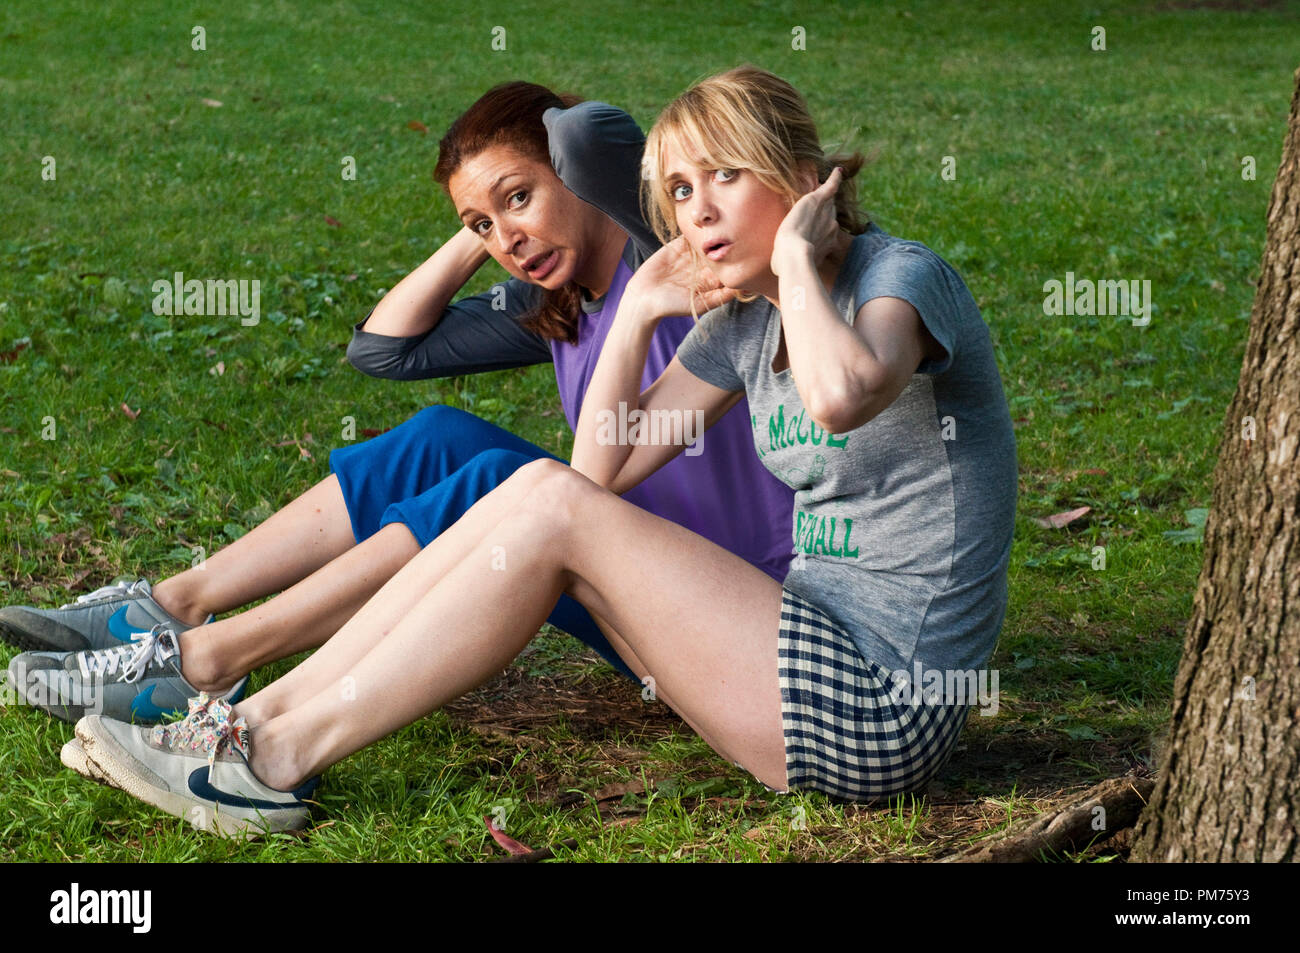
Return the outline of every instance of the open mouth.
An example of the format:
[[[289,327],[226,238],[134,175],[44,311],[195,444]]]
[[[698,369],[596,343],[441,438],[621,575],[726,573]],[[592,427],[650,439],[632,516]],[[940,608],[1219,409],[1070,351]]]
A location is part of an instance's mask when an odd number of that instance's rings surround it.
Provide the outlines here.
[[[536,256],[528,260],[522,267],[525,273],[535,280],[543,278],[552,271],[558,260],[558,251],[552,251]]]
[[[707,243],[702,247],[706,258],[710,260],[716,261],[724,257],[732,245],[731,241],[725,240],[714,240]]]

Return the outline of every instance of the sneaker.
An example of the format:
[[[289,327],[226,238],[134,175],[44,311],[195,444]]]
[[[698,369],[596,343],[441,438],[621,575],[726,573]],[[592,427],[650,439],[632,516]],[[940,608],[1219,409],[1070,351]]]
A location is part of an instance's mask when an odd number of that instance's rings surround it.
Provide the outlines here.
[[[106,777],[96,763],[88,759],[79,739],[75,737],[61,748],[60,759],[64,765],[89,779],[111,787],[116,787]]]
[[[150,585],[144,578],[129,582],[121,580],[83,596],[57,609],[42,609],[20,606],[0,607],[0,639],[23,650],[71,652],[120,646],[137,638],[160,623],[179,633],[193,627],[169,614],[152,598]],[[212,622],[212,615],[204,622]]]
[[[76,734],[86,757],[103,775],[105,781],[142,800],[214,834],[245,837],[304,828],[310,819],[310,798],[321,780],[316,776],[291,793],[274,789],[258,780],[249,766],[250,738],[243,718],[231,719],[230,705],[202,694],[190,701],[188,717],[177,723],[144,728],[90,714],[77,723]]]
[[[200,692],[182,676],[180,641],[171,629],[159,624],[141,640],[112,648],[71,653],[51,652],[26,652],[15,656],[8,667],[8,679],[21,703],[37,707],[62,720],[74,723],[91,712],[124,722],[150,724],[186,711],[189,700]],[[230,704],[242,698],[248,683],[247,675],[219,697]]]

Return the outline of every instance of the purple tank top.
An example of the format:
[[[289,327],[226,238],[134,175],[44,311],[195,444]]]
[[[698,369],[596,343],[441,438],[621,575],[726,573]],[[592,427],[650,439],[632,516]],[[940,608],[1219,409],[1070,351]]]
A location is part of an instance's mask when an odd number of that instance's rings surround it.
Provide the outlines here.
[[[771,475],[759,461],[755,447],[748,403],[743,399],[706,432],[701,453],[694,457],[681,454],[622,497],[661,517],[673,521],[736,554],[781,582],[785,577],[793,551],[792,534],[793,491]],[[599,312],[580,314],[577,345],[554,339],[551,346],[560,399],[571,430],[575,429],[584,398],[632,270],[622,259]],[[694,319],[688,315],[662,319],[652,339],[641,384],[642,391],[657,379],[675,355],[677,347],[694,325]]]

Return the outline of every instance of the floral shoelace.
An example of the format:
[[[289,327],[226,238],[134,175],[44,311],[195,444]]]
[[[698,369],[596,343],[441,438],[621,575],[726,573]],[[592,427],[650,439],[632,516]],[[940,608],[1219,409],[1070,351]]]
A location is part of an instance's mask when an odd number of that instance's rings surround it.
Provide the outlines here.
[[[203,691],[198,697],[189,699],[189,712],[183,720],[170,724],[153,726],[152,737],[156,744],[203,751],[207,758],[210,779],[215,759],[223,748],[240,752],[246,760],[250,755],[248,729],[243,716],[231,720],[232,706],[221,698],[211,698]]]

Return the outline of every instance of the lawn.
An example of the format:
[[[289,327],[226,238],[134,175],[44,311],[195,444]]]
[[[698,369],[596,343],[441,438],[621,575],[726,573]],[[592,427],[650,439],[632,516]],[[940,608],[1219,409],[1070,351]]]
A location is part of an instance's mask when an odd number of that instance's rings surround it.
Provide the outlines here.
[[[958,755],[924,797],[850,808],[813,794],[778,797],[710,751],[682,722],[560,632],[546,632],[501,680],[329,770],[314,828],[253,843],[226,843],[62,769],[57,755],[72,727],[16,706],[0,716],[0,860],[477,860],[501,855],[482,818],[497,815],[513,838],[573,860],[935,858],[1110,775],[1154,770],[1200,561],[1199,520],[1238,374],[1297,61],[1300,3],[1093,3],[942,5],[748,3],[721,8],[612,0],[571,15],[547,4],[318,4],[310,16],[285,3],[202,5],[19,0],[0,10],[0,603],[56,605],[125,573],[162,578],[234,540],[322,477],[351,417],[359,440],[437,402],[467,409],[562,455],[571,447],[549,366],[415,383],[376,381],[353,371],[343,355],[353,323],[460,225],[431,178],[440,131],[490,84],[521,77],[624,107],[648,130],[659,107],[699,77],[747,61],[780,73],[807,94],[825,141],[876,153],[860,184],[865,206],[887,232],[927,243],[962,273],[989,324],[1016,428],[1021,479],[1007,618],[993,663],[1001,675],[997,716],[971,717]],[[259,279],[261,319],[154,315],[152,284],[175,275]],[[1044,282],[1077,278],[1150,281],[1151,318],[1045,314]],[[1086,507],[1088,512],[1058,529],[1034,520]],[[491,264],[466,289],[480,292],[504,274]],[[255,688],[289,669],[289,660],[255,674]],[[1122,843],[1075,859],[1123,857]]]

